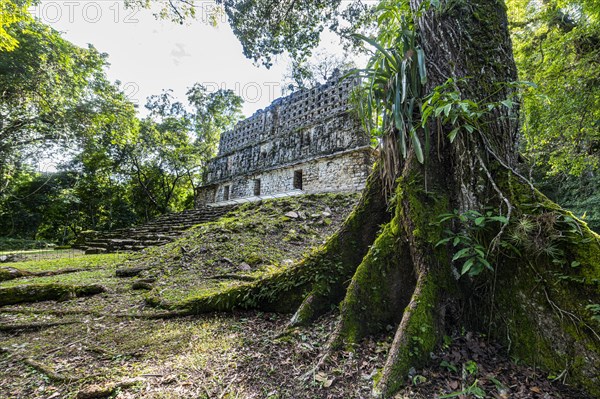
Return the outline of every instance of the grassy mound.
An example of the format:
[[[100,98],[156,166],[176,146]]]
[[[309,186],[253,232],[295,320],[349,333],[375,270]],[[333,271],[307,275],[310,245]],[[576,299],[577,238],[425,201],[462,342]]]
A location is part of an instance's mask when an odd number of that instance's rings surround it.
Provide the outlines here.
[[[155,306],[172,307],[213,291],[258,279],[267,274],[281,270],[309,252],[311,248],[323,244],[328,236],[333,234],[351,210],[358,198],[357,194],[319,194],[284,198],[243,205],[216,221],[202,224],[192,229],[182,238],[172,243],[160,247],[150,248],[129,260],[131,267],[147,269],[138,277],[154,282],[154,286],[146,296],[148,304]]]

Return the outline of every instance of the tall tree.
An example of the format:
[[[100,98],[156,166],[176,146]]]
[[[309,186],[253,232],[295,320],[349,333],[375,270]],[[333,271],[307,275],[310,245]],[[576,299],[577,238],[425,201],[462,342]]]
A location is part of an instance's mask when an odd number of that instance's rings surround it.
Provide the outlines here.
[[[310,89],[331,79],[336,73],[339,77],[357,66],[349,59],[347,53],[341,56],[323,51],[317,51],[307,62],[294,60],[290,66],[285,78],[288,82],[283,85],[287,91],[291,92],[303,89]]]
[[[103,70],[105,63],[105,55],[99,53],[92,47],[84,49],[75,46],[62,38],[59,33],[30,17],[8,26],[7,31],[20,45],[11,51],[0,53],[0,194],[5,187],[24,153],[35,153],[59,142],[66,143],[74,140],[80,132],[84,130],[94,109],[85,105],[94,99],[94,83],[105,80]]]
[[[586,387],[592,394],[599,395],[600,339],[598,324],[600,238],[573,216],[545,198],[519,174],[517,146],[519,108],[516,99],[516,74],[504,2],[496,0],[448,1],[411,0],[407,3],[383,2],[379,17],[382,31],[378,41],[367,39],[378,49],[367,73],[372,77],[368,99],[362,101],[368,115],[380,110],[375,122],[388,144],[384,149],[384,158],[370,179],[361,201],[340,231],[321,248],[296,265],[260,281],[239,285],[190,303],[190,311],[203,312],[237,307],[288,310],[299,304],[292,323],[308,323],[341,300],[341,319],[332,339],[333,347],[353,342],[388,325],[397,325],[394,340],[375,392],[388,398],[403,384],[410,368],[426,363],[443,334],[459,327],[478,328],[507,343],[512,354],[550,370],[568,373],[570,379]],[[280,30],[267,23],[257,34],[273,39],[280,37]],[[383,185],[393,190],[391,215],[387,213]],[[253,17],[258,15],[244,8],[254,6],[255,2],[229,3]],[[289,14],[306,11],[289,2]],[[254,34],[247,37],[254,43],[261,41]]]
[[[125,152],[128,165],[128,172],[135,183],[134,191],[138,199],[140,209],[147,213],[146,218],[155,216],[156,212],[160,214],[173,210],[180,210],[192,204],[196,186],[201,177],[202,171],[207,161],[215,155],[220,133],[232,127],[241,117],[242,99],[230,90],[221,90],[211,93],[202,85],[196,84],[187,91],[188,107],[174,99],[169,91],[150,97],[146,106],[151,114],[141,122],[139,134],[126,141],[122,148]]]
[[[210,92],[203,86],[197,83],[187,91],[188,102],[192,110],[189,116],[195,136],[194,141],[194,147],[203,161],[202,168],[206,161],[215,155],[216,149],[220,138],[220,134],[229,129],[233,128],[236,123],[241,120],[243,116],[241,110],[243,103],[243,99],[231,90],[225,89],[220,89],[215,92]]]
[[[216,4],[227,16],[228,21],[234,33],[242,45],[245,56],[268,67],[272,65],[273,57],[287,51],[294,59],[304,59],[309,56],[316,43],[318,43],[324,26],[333,22],[337,13],[337,7],[341,4],[342,0],[286,1],[248,0],[216,0]],[[208,16],[210,21],[215,21],[211,16],[218,15],[219,8],[207,9],[205,2],[190,0],[174,0],[162,4],[162,8],[158,15],[162,18],[169,19],[182,24],[186,19],[198,17],[204,18]],[[150,7],[150,0],[126,0],[130,6]]]

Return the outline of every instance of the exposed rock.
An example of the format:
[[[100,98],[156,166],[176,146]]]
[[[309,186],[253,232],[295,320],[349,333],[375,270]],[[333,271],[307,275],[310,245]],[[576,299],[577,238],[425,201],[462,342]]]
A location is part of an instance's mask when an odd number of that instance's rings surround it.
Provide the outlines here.
[[[298,213],[294,211],[290,211],[290,212],[285,213],[284,217],[285,216],[289,218],[297,219],[299,216],[299,214]]]
[[[87,249],[86,248],[85,253],[86,255],[91,254],[102,254],[107,252],[106,248],[92,247]]]
[[[238,266],[239,270],[244,271],[249,271],[251,270],[251,266],[247,263],[245,262],[243,262]]]
[[[25,256],[18,254],[10,254],[8,255],[1,255],[0,258],[0,263],[18,262],[23,261],[27,259]]]
[[[140,280],[133,283],[132,282],[131,288],[134,290],[151,290],[153,287],[152,283],[146,282],[142,280]]]
[[[10,267],[5,267],[7,268],[0,268],[0,281],[5,281],[14,279],[27,276],[31,274],[30,272],[25,271]]]
[[[131,268],[123,268],[117,269],[115,273],[117,277],[133,277],[138,275],[148,269],[147,267],[133,267]]]
[[[121,251],[141,251],[148,247],[163,245],[173,241],[183,235],[185,231],[196,225],[215,220],[232,210],[236,206],[228,206],[215,208],[201,208],[175,213],[166,214],[143,225],[131,228],[120,229],[108,232],[85,232],[74,247],[84,249],[86,254],[97,254]],[[186,255],[187,251],[182,248],[182,255]]]

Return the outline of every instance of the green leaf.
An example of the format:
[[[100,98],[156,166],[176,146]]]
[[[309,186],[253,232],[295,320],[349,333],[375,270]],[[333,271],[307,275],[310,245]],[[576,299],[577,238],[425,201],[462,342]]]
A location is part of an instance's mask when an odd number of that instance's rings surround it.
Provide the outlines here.
[[[457,216],[454,214],[443,214],[439,216],[439,220],[438,223],[442,223],[448,220],[455,218]]]
[[[482,216],[481,217],[477,217],[475,220],[475,224],[478,226],[484,225],[484,223],[486,219],[486,217]]]
[[[473,247],[473,249],[477,254],[480,257],[478,258],[484,259],[485,257],[485,248],[481,247],[483,246],[478,245],[478,246]]]
[[[396,74],[396,84],[395,95],[394,110],[394,114],[396,127],[399,131],[404,128],[404,119],[402,111],[401,89],[399,80]]]
[[[449,237],[442,239],[436,243],[434,247],[439,247],[437,246],[443,245],[449,242],[452,238],[453,237]]]
[[[508,223],[508,219],[504,216],[493,216],[488,218],[489,220],[494,221],[500,222],[502,224],[506,224]]]
[[[493,271],[493,268],[487,259],[483,258],[480,258],[479,261],[488,269]]]
[[[466,124],[462,126],[470,133],[472,133],[475,129],[474,127],[469,124]]]
[[[419,48],[417,48],[417,56],[419,71],[421,85],[425,85],[427,81],[426,66],[425,61],[425,57],[423,49]]]
[[[425,127],[427,123],[427,121],[429,117],[433,111],[434,110],[433,107],[427,106],[422,108],[421,117],[421,122],[422,127]]]
[[[443,107],[443,111],[446,117],[448,117],[450,113],[452,106],[452,104],[450,103],[448,104],[447,104]]]
[[[411,127],[410,134],[409,132],[412,142],[414,151],[418,161],[422,164],[424,162],[424,158],[422,149],[421,144],[416,131],[414,127]]]
[[[382,46],[378,43],[376,39],[372,39],[360,34],[352,34],[351,36],[359,39],[364,41],[368,43],[379,50],[386,58],[394,71],[398,72],[398,65],[395,64],[395,60],[387,50]]]
[[[460,127],[455,127],[448,135],[448,137],[450,141],[450,143],[453,143],[459,131]]]
[[[471,269],[474,263],[474,259],[472,258],[470,258],[464,263],[461,271],[461,275],[463,275],[469,272]]]
[[[399,132],[400,138],[399,136],[399,141],[401,152],[402,155],[405,160],[407,156],[407,151],[406,134],[405,132],[406,130],[404,126],[403,127]]]
[[[471,248],[467,247],[460,250],[453,256],[452,261],[456,261],[457,260],[471,255]]]
[[[434,111],[434,115],[436,118],[440,116],[439,115],[443,112],[443,107],[441,106],[437,106]]]
[[[402,86],[402,103],[406,102],[407,94],[407,81],[406,64],[406,60],[402,62],[401,70]]]

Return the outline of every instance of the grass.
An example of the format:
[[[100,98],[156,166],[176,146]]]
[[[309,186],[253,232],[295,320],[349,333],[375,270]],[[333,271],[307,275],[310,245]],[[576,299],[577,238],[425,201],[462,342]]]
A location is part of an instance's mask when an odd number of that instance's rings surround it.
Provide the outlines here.
[[[121,254],[103,254],[101,255],[88,255],[80,257],[71,258],[65,257],[57,259],[43,260],[34,260],[2,264],[0,267],[11,267],[31,272],[55,271],[57,270],[69,268],[75,268],[90,269],[102,267],[114,267],[125,262],[127,258],[127,255]]]
[[[43,277],[27,277],[19,279],[11,280],[0,283],[0,287],[11,287],[29,284],[29,283],[42,284],[50,284],[57,283],[69,285],[102,284],[102,285],[113,286],[116,288],[120,286],[120,282],[114,278],[115,266],[112,267],[61,275]]]

